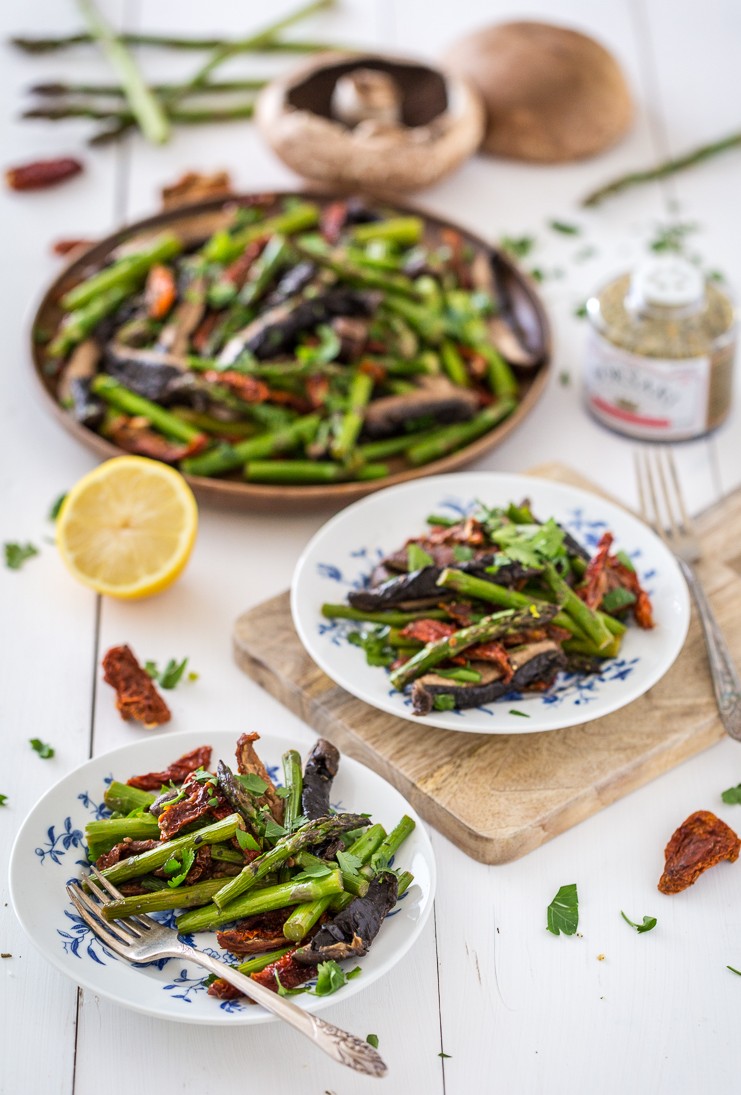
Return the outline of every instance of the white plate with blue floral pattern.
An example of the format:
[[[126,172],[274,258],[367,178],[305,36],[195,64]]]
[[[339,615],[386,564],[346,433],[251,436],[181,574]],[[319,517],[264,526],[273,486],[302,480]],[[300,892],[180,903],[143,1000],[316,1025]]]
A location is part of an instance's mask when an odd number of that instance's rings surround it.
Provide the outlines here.
[[[668,671],[684,644],[690,617],[688,590],[675,559],[660,539],[636,517],[603,498],[580,489],[534,477],[511,474],[467,472],[424,479],[383,490],[348,507],[323,526],[306,547],[295,569],[291,593],[292,618],[304,647],[320,668],[343,689],[378,709],[425,726],[482,734],[529,733],[553,730],[597,719],[626,705],[645,693]],[[606,660],[601,673],[588,675],[561,673],[548,693],[514,693],[479,708],[437,712],[418,718],[412,714],[410,695],[392,689],[385,669],[367,665],[363,649],[347,641],[347,634],[358,628],[358,623],[325,619],[321,613],[322,603],[343,603],[350,591],[366,587],[371,573],[380,560],[426,528],[426,517],[433,513],[457,519],[472,512],[480,501],[491,508],[528,498],[535,514],[542,522],[552,516],[592,553],[605,530],[615,534],[614,550],[626,551],[651,598],[656,625],[651,631],[629,625],[618,658]]]
[[[222,756],[228,764],[234,753],[235,736],[224,731],[198,732],[159,735],[96,757],[69,774],[46,793],[29,814],[17,835],[10,862],[10,891],[15,912],[31,941],[51,963],[83,987],[120,1004],[159,1018],[211,1025],[250,1025],[279,1020],[260,1007],[241,1000],[220,1000],[206,994],[206,970],[175,958],[137,967],[117,958],[92,933],[68,900],[64,885],[88,869],[84,832],[87,822],[107,815],[102,796],[112,778],[123,781],[135,774],[161,769],[198,745],[213,745],[212,763]],[[332,789],[332,804],[336,808],[366,812],[390,830],[406,812],[417,826],[399,851],[393,866],[411,871],[415,880],[387,917],[367,956],[357,961],[362,971],[331,997],[299,995],[294,998],[300,1007],[313,1011],[347,999],[389,972],[418,938],[431,911],[435,887],[436,868],[430,840],[417,814],[394,788],[361,764],[343,756]],[[280,755],[297,743],[275,736],[263,735],[256,748],[276,783],[280,783]],[[200,949],[230,962],[235,960],[217,947],[214,932],[183,937]],[[168,926],[173,921],[173,913],[153,914]]]

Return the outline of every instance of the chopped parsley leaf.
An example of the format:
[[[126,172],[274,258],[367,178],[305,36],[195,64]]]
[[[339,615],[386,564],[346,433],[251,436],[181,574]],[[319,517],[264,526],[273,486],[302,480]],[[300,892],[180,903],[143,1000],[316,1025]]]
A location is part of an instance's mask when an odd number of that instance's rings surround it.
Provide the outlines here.
[[[467,545],[458,544],[453,546],[453,555],[456,562],[466,562],[471,560],[474,556],[474,550]]]
[[[53,747],[37,738],[29,739],[29,743],[34,751],[38,754],[41,759],[49,759],[55,756],[55,751]]]
[[[549,220],[548,225],[552,230],[561,234],[573,236],[582,234],[580,226],[567,222],[556,220]]]
[[[364,651],[367,665],[386,667],[390,666],[397,656],[394,648],[388,645],[387,638],[389,631],[388,627],[382,626],[364,633],[357,631],[350,632],[347,636],[348,642],[359,647]]]
[[[0,793],[0,806],[6,806],[7,804],[8,796],[4,794]]]
[[[183,851],[181,860],[179,862],[176,856],[172,856],[165,864],[163,868],[165,874],[173,877],[168,877],[168,886],[174,889],[183,883],[195,860],[195,851],[192,847]]]
[[[345,985],[347,981],[357,976],[362,972],[359,966],[347,972],[334,960],[330,960],[318,964],[316,988],[300,987],[293,989],[286,989],[281,983],[277,970],[275,975],[278,986],[278,993],[282,996],[306,993],[317,996],[326,996],[332,994]]]
[[[237,842],[241,850],[260,851],[259,846],[252,834],[240,829],[236,829],[236,836]]]
[[[407,559],[408,571],[412,572],[434,564],[433,558],[423,549],[417,543],[409,543],[407,551]]]
[[[456,706],[455,701],[455,697],[449,693],[442,693],[434,695],[433,699],[433,706],[434,710],[444,712],[454,710]]]
[[[735,974],[741,976],[741,971],[729,965],[728,964],[726,968]]]
[[[530,715],[524,712],[520,711],[516,709],[510,709],[508,713],[511,715],[526,718],[532,717]]]
[[[527,236],[516,237],[502,236],[498,243],[499,249],[511,255],[516,258],[524,258],[528,256],[536,245],[535,237]]]
[[[739,784],[734,787],[729,788],[721,793],[721,797],[723,802],[727,804],[741,804],[741,784]]]
[[[59,495],[50,507],[48,514],[48,521],[56,521],[62,506],[67,496],[66,492]]]
[[[15,542],[4,542],[5,564],[8,569],[19,570],[27,560],[39,554],[39,550],[31,543],[22,544]]]
[[[359,869],[362,865],[362,861],[358,856],[346,851],[337,851],[336,858],[342,872],[352,875],[356,875]]]
[[[251,794],[259,797],[264,794],[268,787],[267,783],[255,773],[248,773],[244,775],[237,775],[236,778],[242,787]]]
[[[170,659],[159,677],[159,682],[162,688],[167,689],[173,689],[180,681],[187,666],[188,658],[186,657],[180,662],[174,659]]]
[[[618,612],[628,607],[636,602],[636,595],[629,590],[620,587],[616,587],[605,594],[602,600],[601,607],[605,612],[611,613]]]
[[[574,308],[573,313],[574,317],[582,319],[587,317],[588,311],[586,302],[583,302]]]
[[[650,931],[656,926],[658,920],[654,917],[644,916],[641,924],[634,922],[621,910],[621,917],[640,934]]]
[[[451,1055],[448,1054],[442,1051],[441,1051],[437,1054],[439,1058],[447,1059],[451,1059]]]
[[[547,909],[547,930],[555,935],[563,934],[572,936],[576,933],[578,925],[578,896],[576,884],[569,884],[561,886]]]
[[[377,1049],[379,1044],[379,1037],[375,1034],[371,1033],[366,1036],[366,1042],[372,1046],[372,1047]]]

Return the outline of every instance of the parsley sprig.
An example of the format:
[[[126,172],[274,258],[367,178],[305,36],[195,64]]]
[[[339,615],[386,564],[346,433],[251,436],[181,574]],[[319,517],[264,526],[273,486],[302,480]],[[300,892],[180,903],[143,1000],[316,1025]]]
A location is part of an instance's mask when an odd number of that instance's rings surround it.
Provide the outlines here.
[[[568,935],[574,935],[578,927],[578,896],[576,884],[568,884],[560,887],[547,909],[547,930],[555,935],[563,934]]]
[[[7,568],[14,570],[18,570],[31,558],[39,554],[39,549],[29,542],[22,544],[18,542],[5,542],[4,546],[5,564]]]
[[[34,751],[38,754],[41,759],[50,759],[54,757],[55,751],[53,747],[37,738],[29,739],[29,743]]]
[[[657,919],[654,917],[644,916],[641,925],[633,921],[621,910],[621,916],[629,925],[635,929],[637,933],[642,934],[652,930],[657,925]]]

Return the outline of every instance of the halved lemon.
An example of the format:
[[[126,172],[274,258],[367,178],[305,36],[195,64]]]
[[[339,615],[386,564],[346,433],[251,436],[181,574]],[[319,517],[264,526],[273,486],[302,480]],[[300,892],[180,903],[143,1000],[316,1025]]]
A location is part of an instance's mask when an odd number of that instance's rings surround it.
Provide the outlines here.
[[[179,472],[160,462],[137,456],[123,456],[107,461],[83,477],[68,493],[57,518],[56,535],[58,548],[65,565],[78,580],[100,593],[127,599],[144,597],[164,590],[178,577],[188,560],[195,540],[198,522],[197,504],[191,490]]]

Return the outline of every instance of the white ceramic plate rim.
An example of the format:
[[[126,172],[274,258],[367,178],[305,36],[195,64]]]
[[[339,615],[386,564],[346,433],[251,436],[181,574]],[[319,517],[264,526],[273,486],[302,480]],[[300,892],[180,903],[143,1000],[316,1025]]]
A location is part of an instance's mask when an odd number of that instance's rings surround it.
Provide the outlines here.
[[[28,852],[50,826],[78,807],[77,794],[100,785],[102,799],[104,772],[113,771],[118,779],[165,764],[200,744],[212,744],[215,757],[232,755],[237,737],[224,730],[211,732],[184,731],[129,744],[92,758],[63,777],[39,799],[22,823],[11,851],[9,875],[11,901],[17,917],[31,942],[51,964],[82,987],[123,1006],[160,1019],[204,1025],[253,1025],[281,1021],[257,1005],[245,1007],[242,1011],[228,1013],[220,1009],[218,999],[209,997],[214,1013],[194,1014],[189,1007],[175,1013],[161,1006],[169,1000],[162,994],[160,981],[155,981],[150,991],[153,1003],[147,999],[144,983],[147,971],[120,960],[115,966],[130,977],[130,992],[115,991],[106,980],[106,968],[84,960],[73,966],[56,938],[40,937],[30,920],[28,904],[30,898]],[[388,828],[406,812],[417,824],[400,853],[398,865],[412,865],[413,859],[428,873],[423,891],[418,884],[414,918],[402,918],[407,928],[387,958],[374,961],[374,948],[359,962],[364,973],[348,982],[338,993],[328,997],[301,995],[293,998],[301,1008],[313,1012],[347,1000],[389,972],[400,961],[418,938],[431,912],[436,884],[436,864],[429,836],[418,814],[396,789],[383,778],[344,754],[335,785],[341,793],[343,772],[366,785],[370,793],[366,804],[347,804],[361,811],[373,806],[374,792],[392,801],[398,816],[383,818]],[[59,912],[59,924],[64,926],[64,910],[72,908],[64,892],[65,882],[80,869],[71,863],[62,870],[41,880],[32,893],[51,902]],[[287,748],[298,748],[303,756],[308,750],[285,736],[261,732],[262,755],[279,756]],[[192,963],[181,963],[203,978],[208,972]],[[82,824],[91,817],[83,815]]]
[[[603,497],[577,487],[533,476],[491,472],[460,472],[402,484],[377,492],[351,505],[324,524],[306,546],[296,566],[291,587],[291,612],[299,638],[312,659],[336,684],[368,704],[414,724],[471,733],[533,733],[554,730],[594,720],[618,710],[645,693],[668,671],[682,648],[689,624],[690,610],[688,589],[675,558],[657,535],[630,512]],[[458,713],[434,712],[421,718],[411,716],[399,693],[390,693],[384,670],[365,666],[360,649],[352,648],[357,658],[351,670],[333,658],[331,643],[319,641],[317,633],[323,596],[317,596],[321,583],[316,577],[316,565],[321,562],[344,564],[332,539],[358,526],[356,546],[360,546],[363,525],[382,530],[374,534],[378,546],[387,552],[399,546],[403,538],[390,543],[383,516],[424,502],[426,514],[446,492],[463,498],[480,499],[491,504],[504,504],[523,497],[534,498],[534,510],[544,519],[552,513],[537,502],[540,492],[566,506],[580,507],[606,521],[610,528],[623,530],[616,543],[617,548],[625,546],[626,534],[660,561],[666,604],[672,603],[672,626],[659,634],[655,660],[642,667],[640,676],[622,682],[622,687],[581,707],[571,704],[547,711],[547,718],[527,697],[515,704],[518,710],[530,704],[529,719],[512,714],[500,703],[494,718],[473,708]],[[424,514],[410,516],[405,537],[423,528]],[[630,628],[624,644],[631,642]]]

